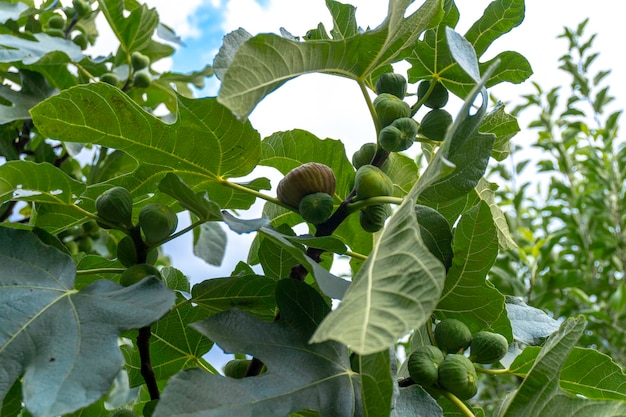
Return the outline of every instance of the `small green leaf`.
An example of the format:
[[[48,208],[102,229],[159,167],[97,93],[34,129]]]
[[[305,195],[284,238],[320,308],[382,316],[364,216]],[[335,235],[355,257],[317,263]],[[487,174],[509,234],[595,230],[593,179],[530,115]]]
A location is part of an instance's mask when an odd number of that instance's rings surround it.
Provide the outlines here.
[[[412,417],[417,416],[440,417],[444,416],[442,409],[433,398],[433,397],[422,388],[419,386],[415,385],[410,387],[400,388],[395,401],[394,409],[392,410],[391,417]]]
[[[507,297],[506,302],[507,315],[511,323],[514,339],[528,345],[539,345],[549,336],[559,329],[559,322],[549,316],[542,310],[527,305],[520,299],[511,297]]]
[[[395,382],[392,377],[389,350],[365,356],[359,356],[359,372],[361,380],[363,406],[366,416],[388,416],[392,406],[392,399]]]
[[[78,291],[74,289],[75,267],[71,258],[55,249],[42,243],[30,232],[0,228],[0,327],[4,330],[0,336],[0,369],[4,376],[0,382],[0,401],[22,374],[24,404],[36,416],[55,416],[72,412],[97,400],[107,392],[124,361],[118,346],[118,335],[124,330],[143,327],[153,323],[169,310],[174,301],[174,294],[155,278],[145,279],[132,286],[124,287],[107,280],[100,280]]]
[[[208,222],[201,224],[199,228],[195,228],[193,232],[194,236],[193,254],[211,265],[220,266],[223,260],[227,243],[227,236],[219,223],[215,222]]]
[[[334,0],[326,0],[326,5],[332,15],[333,21],[333,29],[331,29],[331,36],[336,40],[348,38],[357,34],[358,32],[358,26],[356,20],[356,8],[352,5],[348,4],[344,4]]]
[[[263,227],[268,227],[270,224],[270,220],[264,217],[257,219],[244,219],[238,218],[226,211],[222,212],[224,222],[231,230],[239,234],[255,232],[256,231]]]

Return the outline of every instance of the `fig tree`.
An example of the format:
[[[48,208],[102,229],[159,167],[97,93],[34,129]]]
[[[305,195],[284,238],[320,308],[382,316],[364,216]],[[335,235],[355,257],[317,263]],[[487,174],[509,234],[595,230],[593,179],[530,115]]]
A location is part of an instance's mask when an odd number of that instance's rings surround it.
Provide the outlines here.
[[[376,97],[373,103],[381,129],[391,124],[396,119],[404,117],[410,117],[411,110],[408,104],[394,95],[387,93],[383,93]]]
[[[472,335],[470,330],[464,323],[456,319],[447,318],[438,323],[435,328],[434,335],[437,345],[444,353],[456,353],[469,347],[472,340]]]
[[[404,99],[407,89],[407,81],[405,77],[400,74],[389,72],[380,75],[376,81],[375,86],[375,90],[378,95],[385,93],[392,94],[400,99]]]
[[[432,109],[438,109],[444,107],[447,103],[449,95],[448,91],[439,81],[423,80],[418,86],[417,95],[418,93],[418,100],[422,100],[430,87],[431,83],[435,82],[433,89],[430,94],[426,99],[424,105]]]
[[[288,172],[279,183],[277,187],[277,198],[285,204],[295,208],[299,208],[300,201],[304,196],[320,192],[333,196],[336,189],[336,178],[331,168],[323,164],[315,162],[308,162]]]
[[[481,331],[474,334],[472,337],[469,359],[473,362],[483,364],[488,364],[496,362],[502,359],[506,354],[508,350],[508,343],[505,337],[497,333],[486,331]]]
[[[117,186],[106,191],[97,198],[95,204],[98,216],[109,222],[126,227],[132,226],[132,208],[133,202],[129,191],[123,187]],[[108,226],[100,224],[101,226],[108,227]]]
[[[378,141],[381,147],[388,152],[398,152],[406,150],[413,144],[418,132],[418,125],[416,121],[409,117],[395,119],[392,124],[382,129],[379,134]]]
[[[314,224],[320,224],[327,220],[333,212],[333,198],[328,194],[322,192],[318,192],[303,197],[299,204],[299,214],[307,221]]]
[[[438,384],[444,389],[453,394],[462,400],[468,400],[477,394],[477,375],[474,367],[471,361],[463,355],[457,354],[447,354],[438,368]]]
[[[158,269],[152,265],[142,263],[140,264],[134,265],[128,268],[121,274],[120,279],[120,284],[125,287],[133,285],[145,278],[145,277],[152,276],[158,279],[162,279],[161,275]]]
[[[356,200],[362,200],[379,196],[390,196],[393,192],[393,181],[379,168],[372,165],[364,165],[359,168],[356,173],[355,178]]]
[[[443,141],[445,137],[448,127],[453,123],[453,119],[450,113],[442,109],[434,109],[427,113],[422,120],[419,127],[419,133],[429,139],[436,141]]]
[[[425,386],[430,386],[436,383],[438,379],[438,367],[444,361],[444,356],[440,349],[434,346],[428,345],[420,346],[413,351],[409,356],[407,364],[410,377],[418,384]]]
[[[176,230],[178,223],[178,218],[175,212],[166,205],[153,203],[147,205],[142,208],[139,214],[139,225],[146,239],[146,243],[151,244],[158,242],[168,237]]]

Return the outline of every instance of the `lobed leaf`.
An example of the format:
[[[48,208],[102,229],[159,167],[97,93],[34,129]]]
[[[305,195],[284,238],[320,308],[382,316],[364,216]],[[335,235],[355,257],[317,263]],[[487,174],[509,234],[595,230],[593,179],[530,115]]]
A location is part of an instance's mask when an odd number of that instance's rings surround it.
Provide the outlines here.
[[[123,330],[144,327],[156,321],[169,310],[174,301],[174,294],[155,278],[147,278],[130,287],[122,287],[108,280],[97,281],[79,291],[74,289],[75,267],[70,257],[49,246],[44,245],[32,234],[25,231],[0,228],[0,329],[0,370],[4,376],[0,381],[0,401],[17,379],[22,377],[23,402],[35,417],[55,416],[72,412],[97,400],[105,394],[123,365],[123,357],[118,346],[118,337]]]

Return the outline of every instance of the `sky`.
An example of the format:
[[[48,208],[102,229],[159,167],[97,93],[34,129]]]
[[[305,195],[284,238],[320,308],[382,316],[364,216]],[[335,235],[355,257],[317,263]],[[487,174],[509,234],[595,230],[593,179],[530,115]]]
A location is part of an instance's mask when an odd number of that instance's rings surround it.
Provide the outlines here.
[[[186,44],[172,58],[160,63],[160,70],[172,69],[181,72],[197,70],[212,62],[226,33],[241,27],[253,34],[268,32],[278,33],[280,27],[284,27],[295,36],[301,36],[322,21],[328,30],[333,26],[323,0],[145,0],[148,5],[157,9],[162,22],[173,28]],[[564,26],[575,27],[585,18],[590,18],[587,34],[598,33],[594,49],[601,52],[594,70],[612,69],[613,73],[607,79],[613,95],[618,97],[613,109],[624,108],[622,99],[626,97],[626,86],[619,74],[626,74],[626,62],[622,56],[622,13],[626,8],[620,0],[597,0],[591,3],[587,0],[526,0],[526,19],[519,27],[495,42],[487,52],[485,58],[506,50],[518,51],[528,59],[534,71],[532,79],[547,88],[568,83],[559,68],[558,58],[567,51],[567,41],[557,38]],[[363,143],[372,141],[373,125],[356,84],[349,80],[314,74],[297,77],[264,99],[249,117],[253,125],[264,138],[274,132],[298,128],[307,130],[322,138],[342,139],[349,156]],[[173,265],[183,271],[194,283],[210,278],[228,276],[238,262],[245,259],[253,236],[228,233],[229,240],[223,264],[218,267],[209,265],[192,254],[192,235],[188,234],[166,245],[163,250],[171,257]],[[386,13],[387,2],[380,0],[345,0],[357,7],[357,22],[363,27],[379,25]],[[481,14],[490,0],[455,0],[462,16],[456,31],[463,34]],[[520,103],[520,96],[534,91],[530,81],[520,85],[501,85],[491,90],[503,102]],[[112,33],[101,31],[101,39],[93,53],[107,53],[114,50],[115,39]],[[534,139],[532,132],[524,129],[528,121],[521,119],[520,124],[523,131],[513,139],[517,144],[531,143]],[[196,93],[198,97],[218,94],[219,82],[214,78],[207,80],[207,88]],[[254,174],[269,176],[275,188],[279,178],[273,170],[267,168]],[[247,219],[260,215],[262,204],[256,204],[251,211],[242,213]],[[220,362],[219,352],[213,351],[211,363]],[[181,215],[179,228],[188,224],[187,216]]]

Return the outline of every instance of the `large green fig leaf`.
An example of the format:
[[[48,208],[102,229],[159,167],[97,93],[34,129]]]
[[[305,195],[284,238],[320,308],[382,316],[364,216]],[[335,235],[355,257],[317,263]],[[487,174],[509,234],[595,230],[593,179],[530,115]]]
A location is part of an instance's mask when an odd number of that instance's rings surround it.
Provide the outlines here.
[[[345,417],[362,416],[361,391],[358,375],[351,371],[347,348],[334,342],[308,344],[308,340],[316,327],[330,309],[319,294],[306,284],[295,280],[283,280],[278,283],[276,297],[282,318],[274,322],[263,322],[235,309],[221,313],[193,326],[228,352],[246,353],[260,359],[267,366],[267,371],[259,376],[240,379],[234,379],[211,374],[195,369],[181,372],[170,380],[159,401],[154,417],[181,415],[192,417],[231,416],[252,417],[283,417],[295,412],[306,409],[319,411],[322,416]]]
[[[413,47],[415,41],[423,31],[438,24],[442,16],[441,0],[426,0],[418,10],[405,17],[406,10],[413,0],[397,0],[389,3],[388,16],[379,27],[344,39],[323,39],[301,42],[272,34],[261,34],[245,40],[233,54],[234,46],[226,49],[229,55],[229,59],[222,59],[230,64],[223,77],[218,99],[240,117],[246,118],[263,98],[289,80],[303,74],[316,72],[329,73],[363,81],[377,69],[403,58],[406,50]],[[239,34],[235,42],[242,42]],[[335,33],[339,36],[340,29]],[[220,60],[219,54],[216,60]]]
[[[581,317],[567,319],[561,326],[558,332],[552,335],[541,350],[528,374],[518,389],[497,414],[500,417],[548,417],[556,415],[564,417],[621,417],[626,415],[626,401],[604,401],[589,399],[579,396],[574,396],[562,390],[559,385],[559,379],[564,366],[574,346],[583,333],[585,326],[585,319]]]
[[[444,18],[438,27],[427,31],[422,39],[418,42],[413,54],[407,61],[413,66],[408,70],[409,82],[415,82],[422,79],[436,78],[448,89],[460,97],[465,97],[476,83],[476,78],[469,74],[459,64],[452,55],[456,45],[449,45],[450,39],[446,32],[455,27],[458,21],[458,10],[453,2],[449,2]],[[489,5],[481,18],[475,22],[465,35],[465,40],[474,48],[476,57],[480,58],[491,44],[498,38],[520,24],[524,17],[524,0],[496,0]],[[479,67],[481,72],[499,60],[499,64],[490,77],[487,83],[488,87],[503,82],[520,83],[529,77],[532,73],[529,62],[517,52],[505,51],[490,60],[480,63]]]
[[[69,89],[37,105],[31,112],[35,123],[42,134],[59,140],[84,143],[92,143],[124,151],[137,160],[140,165],[130,177],[119,181],[134,182],[132,187],[127,187],[131,192],[139,189],[145,184],[158,183],[168,171],[177,174],[194,192],[207,191],[210,198],[223,208],[247,208],[256,200],[250,194],[238,190],[243,186],[235,186],[223,180],[247,175],[255,168],[260,156],[260,137],[250,124],[237,121],[229,110],[217,103],[214,98],[188,99],[179,95],[177,119],[174,124],[167,124],[145,111],[120,90],[104,83],[97,83]],[[148,164],[149,168],[142,183],[137,183],[137,174]],[[151,186],[148,192],[154,192]]]
[[[618,400],[626,402],[626,373],[608,356],[593,349],[574,347],[564,363],[559,378],[559,384],[562,389],[574,395],[582,395],[589,399],[604,400]],[[541,348],[536,346],[529,346],[516,358],[509,368],[516,376],[526,377],[540,353]]]
[[[34,64],[43,59],[49,54],[54,54],[54,59],[46,62],[48,65],[53,64],[59,66],[67,64],[69,62],[80,62],[84,56],[80,48],[74,42],[58,37],[51,36],[44,33],[36,33],[33,40],[6,34],[0,34],[0,62],[6,63],[11,62],[19,62],[24,65],[29,65]]]
[[[155,278],[147,278],[130,287],[122,287],[108,280],[97,281],[79,291],[74,289],[75,267],[70,257],[49,246],[43,245],[31,232],[0,228],[0,336],[0,400],[4,397],[15,381],[22,376],[23,401],[30,412],[36,417],[55,416],[72,412],[97,400],[107,392],[124,362],[118,343],[118,337],[122,331],[146,326],[156,321],[167,312],[174,302],[174,294]]]
[[[437,314],[440,318],[449,317],[460,319],[468,325],[472,331],[476,331],[491,327],[498,330],[502,327],[509,327],[506,335],[509,340],[513,337],[509,326],[505,323],[494,325],[501,317],[506,323],[505,297],[500,293],[486,280],[486,276],[497,256],[499,247],[496,230],[489,206],[483,201],[462,215],[455,230],[453,241],[453,252],[452,265],[447,275],[443,292],[437,307]]]

